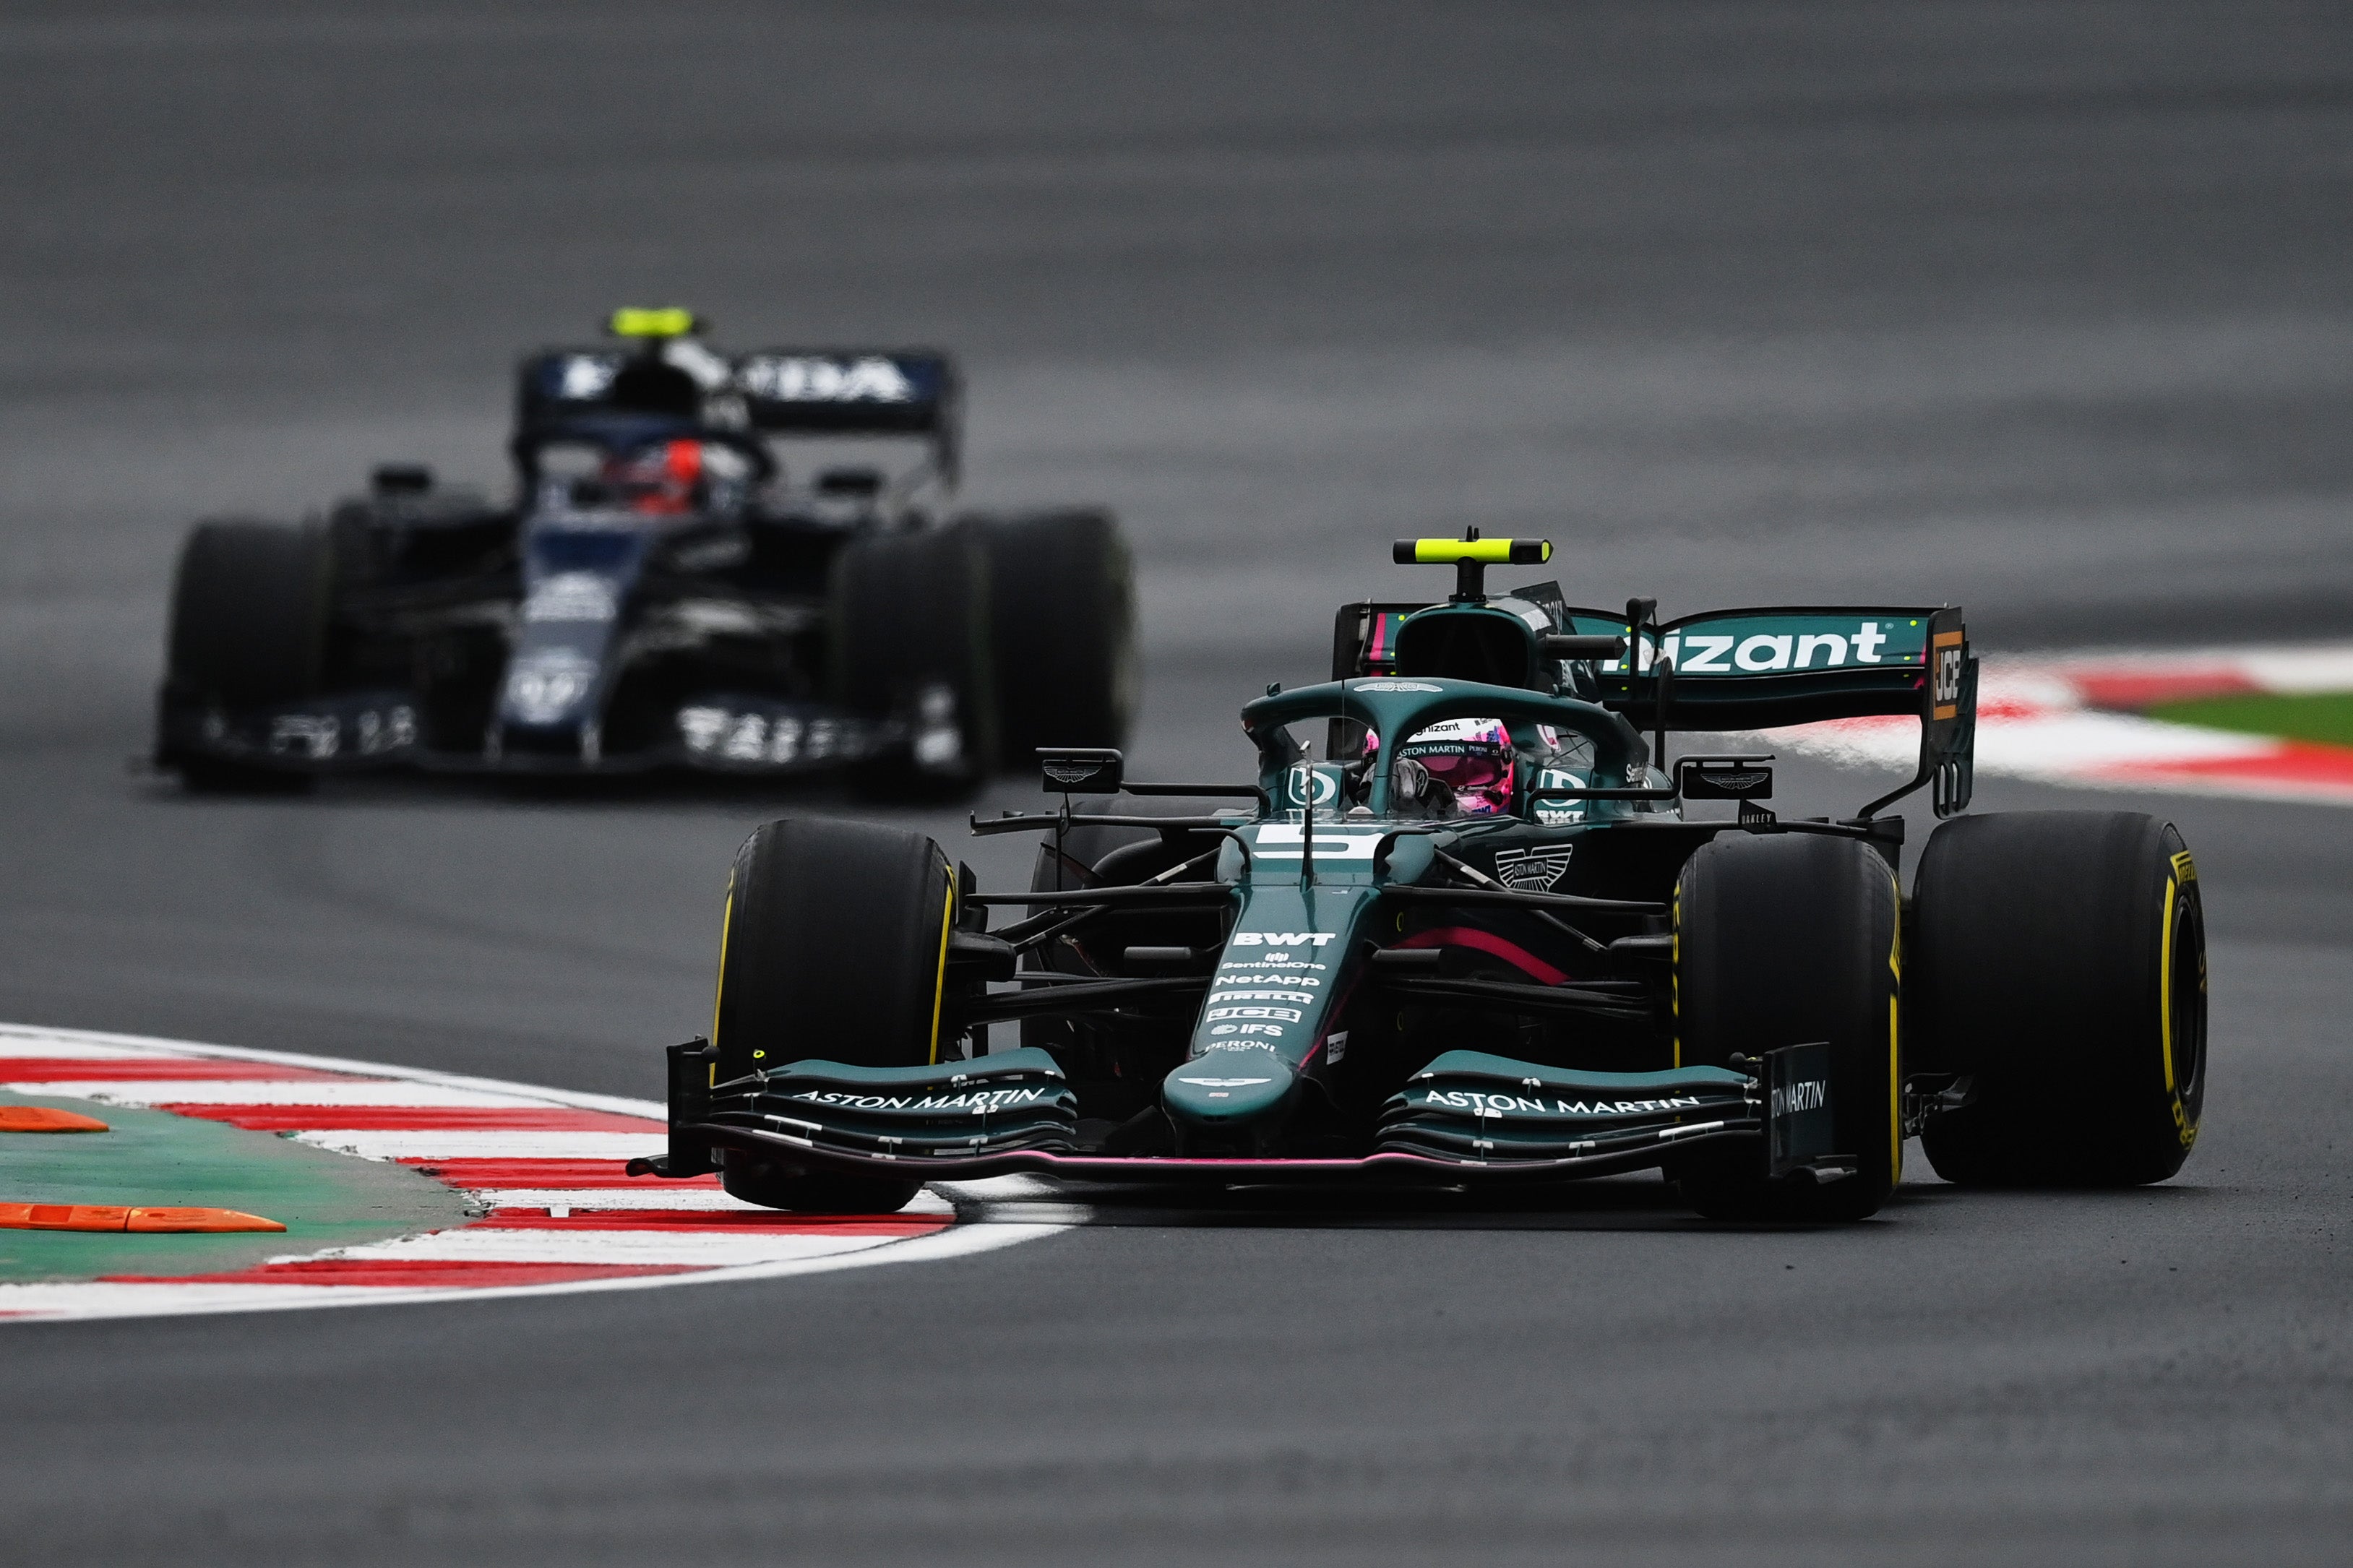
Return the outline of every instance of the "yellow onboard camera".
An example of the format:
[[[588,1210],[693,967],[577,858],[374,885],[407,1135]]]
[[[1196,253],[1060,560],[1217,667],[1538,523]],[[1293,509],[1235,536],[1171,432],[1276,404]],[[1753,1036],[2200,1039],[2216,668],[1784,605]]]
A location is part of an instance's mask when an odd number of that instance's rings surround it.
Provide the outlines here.
[[[703,324],[692,310],[675,307],[653,308],[627,307],[615,310],[608,322],[608,330],[613,336],[633,339],[663,339],[690,336],[697,332]]]

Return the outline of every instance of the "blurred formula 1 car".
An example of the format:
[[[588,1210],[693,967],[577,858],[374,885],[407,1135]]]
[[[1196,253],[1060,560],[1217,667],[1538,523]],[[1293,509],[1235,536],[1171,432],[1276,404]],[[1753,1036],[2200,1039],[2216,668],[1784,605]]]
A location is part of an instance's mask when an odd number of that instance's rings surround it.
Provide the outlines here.
[[[1618,615],[1568,607],[1553,584],[1488,597],[1485,565],[1548,559],[1548,543],[1475,539],[1403,542],[1399,559],[1458,565],[1458,593],[1441,605],[1351,604],[1339,616],[1332,682],[1264,696],[1241,710],[1259,761],[1252,785],[1126,784],[1114,750],[1045,752],[1048,789],[1125,793],[975,825],[976,833],[1046,833],[1030,889],[987,894],[929,837],[881,827],[771,822],[744,844],[730,881],[713,1037],[669,1052],[670,1151],[632,1169],[680,1178],[717,1169],[727,1190],[754,1203],[806,1210],[892,1209],[925,1181],[1029,1173],[1111,1182],[1522,1184],[1662,1167],[1704,1215],[1842,1221],[1872,1215],[1896,1186],[1907,1137],[1954,1183],[2132,1184],[2170,1176],[2196,1138],[2205,1079],[2205,964],[2200,895],[2191,858],[2170,824],[2126,812],[1968,816],[1977,670],[1957,608],[1752,608],[1658,623],[1645,600]],[[1907,713],[1923,724],[1917,776],[1849,818],[1777,816],[1769,757],[1689,754],[1664,770],[1666,735]],[[1938,816],[1908,903],[1898,893],[1905,819],[1878,813],[1926,786]],[[1023,1046],[988,1053],[986,1026],[1011,1021]]]
[[[437,485],[421,468],[379,468],[371,491],[301,525],[216,520],[195,527],[178,562],[154,757],[195,787],[232,787],[402,764],[449,770],[578,773],[674,766],[764,775],[845,768],[880,792],[951,795],[1058,735],[1119,743],[1133,709],[1132,591],[1127,549],[1108,513],[1077,508],[934,523],[921,502],[952,500],[958,473],[959,386],[954,363],[932,351],[769,351],[724,357],[704,346],[683,310],[621,310],[611,323],[617,345],[543,352],[522,361],[512,454],[520,483],[512,507]],[[894,476],[867,465],[788,474],[773,447],[776,438],[899,438],[923,454]]]

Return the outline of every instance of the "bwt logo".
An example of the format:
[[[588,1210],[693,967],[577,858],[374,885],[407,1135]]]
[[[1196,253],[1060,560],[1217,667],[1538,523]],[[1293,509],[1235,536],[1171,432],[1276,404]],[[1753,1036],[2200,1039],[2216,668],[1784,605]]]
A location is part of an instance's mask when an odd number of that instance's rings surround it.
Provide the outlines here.
[[[1323,932],[1265,932],[1238,931],[1230,938],[1230,945],[1238,947],[1265,946],[1289,948],[1313,946],[1320,949],[1335,939],[1335,933]]]

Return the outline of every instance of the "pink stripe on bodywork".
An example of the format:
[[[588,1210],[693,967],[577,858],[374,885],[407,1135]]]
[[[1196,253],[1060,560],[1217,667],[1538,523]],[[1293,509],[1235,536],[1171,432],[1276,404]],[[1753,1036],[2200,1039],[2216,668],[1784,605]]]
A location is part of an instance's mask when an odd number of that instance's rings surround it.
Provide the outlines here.
[[[1401,949],[1423,949],[1446,946],[1468,947],[1482,952],[1510,964],[1545,984],[1559,984],[1568,978],[1567,974],[1540,959],[1520,946],[1493,933],[1474,928],[1440,928],[1422,931],[1392,945]]]

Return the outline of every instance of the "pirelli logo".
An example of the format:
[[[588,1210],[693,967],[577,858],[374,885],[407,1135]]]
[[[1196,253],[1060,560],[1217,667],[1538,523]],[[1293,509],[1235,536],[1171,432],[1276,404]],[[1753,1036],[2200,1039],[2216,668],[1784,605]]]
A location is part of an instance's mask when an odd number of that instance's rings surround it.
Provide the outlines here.
[[[1932,666],[1935,684],[1932,720],[1939,721],[1957,719],[1964,659],[1964,632],[1957,630],[1935,633],[1932,641]]]

